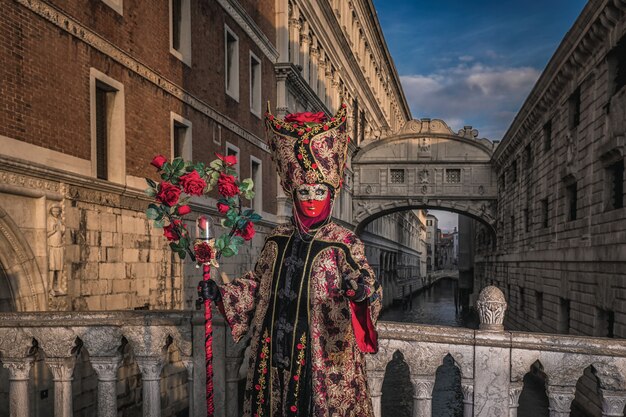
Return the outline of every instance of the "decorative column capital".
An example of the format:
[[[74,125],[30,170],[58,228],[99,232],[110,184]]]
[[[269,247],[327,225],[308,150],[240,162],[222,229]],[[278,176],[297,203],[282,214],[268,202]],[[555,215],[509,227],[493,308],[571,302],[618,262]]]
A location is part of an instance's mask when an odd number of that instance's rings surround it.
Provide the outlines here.
[[[370,390],[371,396],[377,397],[382,395],[382,386],[385,372],[380,370],[368,371],[368,383]]]
[[[466,404],[473,404],[474,400],[474,385],[473,381],[471,382],[462,382],[461,386],[463,397],[463,403]]]
[[[477,302],[477,306],[480,318],[480,324],[479,328],[482,330],[495,331],[503,331],[504,329],[503,323],[507,304],[504,295],[500,289],[494,286],[487,286],[481,290]]]
[[[519,404],[519,398],[523,389],[523,387],[521,383],[519,383],[513,384],[513,382],[509,388],[509,408],[518,408]]]
[[[64,357],[60,358],[46,358],[45,362],[49,367],[53,375],[53,381],[58,382],[67,382],[73,380],[73,374],[75,361],[75,357]]]
[[[432,399],[432,394],[434,386],[434,379],[430,377],[418,376],[416,377],[411,377],[412,382],[414,387],[414,399],[421,400]]]
[[[92,367],[98,376],[98,380],[104,382],[108,382],[117,381],[117,372],[119,367],[121,363],[121,357],[117,356],[110,357],[106,357],[92,356],[90,359]]]
[[[142,375],[142,381],[159,381],[161,372],[164,364],[163,358],[159,356],[156,357],[152,356],[138,356],[135,358]]]
[[[569,416],[571,404],[575,396],[576,386],[556,386],[548,385],[546,390],[548,395],[550,408],[552,417],[562,417]]]
[[[34,359],[31,357],[25,357],[23,358],[4,358],[2,361],[3,367],[9,371],[9,379],[12,381],[25,381],[29,380],[30,370],[32,366]]]
[[[620,417],[624,416],[623,412],[626,405],[626,391],[615,391],[611,390],[601,389],[602,401],[602,417]]]

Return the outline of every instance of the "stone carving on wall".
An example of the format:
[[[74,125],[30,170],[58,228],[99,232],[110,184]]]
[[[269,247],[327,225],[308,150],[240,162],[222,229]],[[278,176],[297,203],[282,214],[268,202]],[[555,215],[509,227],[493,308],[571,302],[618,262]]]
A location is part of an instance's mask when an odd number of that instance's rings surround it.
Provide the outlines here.
[[[480,319],[480,330],[503,330],[503,326],[504,316],[507,306],[506,300],[501,290],[494,286],[487,286],[480,292],[477,303]]]
[[[49,214],[47,222],[47,237],[48,259],[48,287],[50,294],[54,296],[65,295],[67,286],[64,277],[64,239],[66,228],[62,216],[62,208],[58,205],[53,205],[49,210]]]
[[[429,182],[429,172],[427,169],[423,169],[425,170],[420,171],[419,175],[419,179],[421,184],[428,184]]]
[[[430,139],[428,138],[421,138],[419,144],[419,152],[422,153],[427,153],[431,151],[431,146]]]
[[[574,139],[572,134],[567,134],[566,139],[567,144],[566,153],[566,164],[569,166],[573,164],[575,159],[576,147]]]

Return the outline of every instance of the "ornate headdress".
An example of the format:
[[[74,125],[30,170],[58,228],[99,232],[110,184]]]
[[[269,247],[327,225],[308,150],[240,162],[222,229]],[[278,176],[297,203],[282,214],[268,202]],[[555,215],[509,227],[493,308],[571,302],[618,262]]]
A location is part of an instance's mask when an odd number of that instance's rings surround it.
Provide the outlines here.
[[[342,104],[334,117],[322,122],[296,122],[281,120],[271,114],[268,107],[265,119],[268,142],[281,179],[281,184],[285,192],[290,196],[301,184],[314,183],[323,183],[336,190],[342,186],[344,169],[347,157],[349,138],[346,133],[346,105]]]

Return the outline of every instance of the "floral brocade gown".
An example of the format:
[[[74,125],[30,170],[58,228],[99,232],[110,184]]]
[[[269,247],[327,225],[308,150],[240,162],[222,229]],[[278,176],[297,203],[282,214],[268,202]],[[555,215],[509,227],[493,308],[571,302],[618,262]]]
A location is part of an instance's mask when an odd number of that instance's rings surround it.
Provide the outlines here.
[[[364,351],[375,352],[377,345],[374,324],[380,311],[382,291],[365,257],[363,244],[352,232],[331,222],[319,228],[312,239],[303,239],[293,225],[278,226],[268,237],[254,270],[221,288],[225,317],[231,328],[236,343],[252,328],[249,364],[244,403],[244,416],[259,417],[315,416],[320,417],[372,417],[373,412],[367,384]],[[359,303],[350,301],[340,293],[343,279],[353,279],[366,285],[367,298]]]

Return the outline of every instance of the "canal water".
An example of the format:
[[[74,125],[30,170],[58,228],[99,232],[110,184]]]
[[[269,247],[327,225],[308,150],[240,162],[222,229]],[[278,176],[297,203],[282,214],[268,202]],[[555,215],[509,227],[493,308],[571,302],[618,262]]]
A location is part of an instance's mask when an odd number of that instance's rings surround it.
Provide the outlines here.
[[[410,298],[387,309],[381,315],[380,320],[399,322],[462,327],[477,329],[479,321],[475,312],[460,312],[455,306],[457,283],[454,279],[441,279],[427,289],[419,291]],[[410,370],[402,352],[396,352],[387,367],[383,383],[381,405],[382,417],[413,417],[413,388],[410,378]],[[461,375],[452,357],[448,355],[443,360],[436,373],[432,401],[432,417],[463,417],[463,398],[461,388]],[[545,393],[545,374],[536,368],[524,377],[524,389],[519,401],[518,417],[549,417],[548,399]]]

